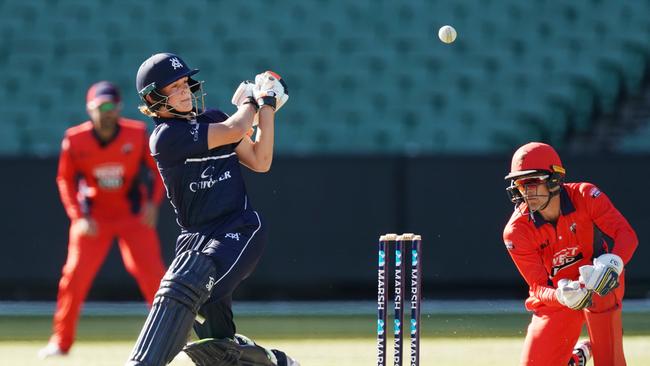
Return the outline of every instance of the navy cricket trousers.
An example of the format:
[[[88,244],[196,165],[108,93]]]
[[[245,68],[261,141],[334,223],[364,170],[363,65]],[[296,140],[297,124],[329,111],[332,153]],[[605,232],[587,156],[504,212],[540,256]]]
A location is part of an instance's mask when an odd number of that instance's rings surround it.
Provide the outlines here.
[[[217,273],[210,297],[199,309],[200,320],[195,321],[193,327],[199,339],[210,338],[233,338],[237,330],[233,320],[232,305],[232,294],[239,284],[253,272],[264,250],[267,240],[267,232],[258,213],[254,211],[246,211],[243,217],[226,226],[203,229],[199,231],[185,231],[179,235],[176,245],[176,255],[190,249],[205,253],[215,262]]]

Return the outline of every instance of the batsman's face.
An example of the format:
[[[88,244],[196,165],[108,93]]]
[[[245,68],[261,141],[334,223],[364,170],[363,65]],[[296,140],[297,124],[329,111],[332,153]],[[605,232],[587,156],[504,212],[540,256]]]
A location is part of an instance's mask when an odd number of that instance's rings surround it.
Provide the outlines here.
[[[550,193],[546,184],[546,179],[539,177],[530,177],[526,178],[520,179],[513,182],[527,203],[529,210],[533,212],[539,210],[547,201]]]
[[[192,98],[192,94],[189,86],[187,77],[184,77],[166,86],[161,90],[164,95],[168,96],[168,100],[167,103],[176,110],[180,112],[188,112],[193,109]]]

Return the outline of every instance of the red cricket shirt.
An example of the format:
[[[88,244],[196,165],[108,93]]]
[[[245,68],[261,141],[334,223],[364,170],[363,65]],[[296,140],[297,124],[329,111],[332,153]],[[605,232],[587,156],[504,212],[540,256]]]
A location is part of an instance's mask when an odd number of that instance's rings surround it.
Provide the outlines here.
[[[69,217],[74,220],[87,214],[97,219],[111,219],[136,214],[146,197],[157,205],[161,200],[163,193],[163,184],[154,161],[149,153],[147,132],[144,122],[122,118],[118,120],[118,131],[112,140],[104,143],[96,136],[91,120],[70,128],[66,132],[62,144],[58,169],[57,182],[62,201]],[[146,189],[142,175],[143,166],[150,171],[150,188]]]
[[[555,224],[545,221],[538,212],[533,215],[535,219],[531,220],[528,214],[522,214],[519,210],[515,210],[504,230],[503,237],[507,250],[521,274],[529,286],[529,297],[525,303],[529,311],[545,305],[554,306],[561,306],[554,294],[558,281],[564,278],[575,280],[579,278],[579,266],[592,264],[594,258],[605,253],[613,253],[620,256],[626,264],[631,258],[638,244],[636,233],[622,215],[614,206],[606,195],[591,183],[564,183],[561,188],[560,197],[561,214]],[[524,203],[524,212],[527,210]]]

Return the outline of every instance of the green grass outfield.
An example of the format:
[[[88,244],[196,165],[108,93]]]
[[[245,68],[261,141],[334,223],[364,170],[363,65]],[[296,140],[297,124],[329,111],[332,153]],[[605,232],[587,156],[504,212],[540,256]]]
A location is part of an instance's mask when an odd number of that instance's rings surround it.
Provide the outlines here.
[[[243,316],[237,318],[238,331],[250,336],[263,345],[280,348],[297,357],[304,366],[356,366],[373,364],[375,356],[375,318],[371,316]],[[143,316],[86,316],[81,319],[78,331],[78,340],[69,357],[43,361],[36,359],[36,351],[45,344],[49,335],[51,320],[50,316],[2,316],[0,320],[0,365],[18,365],[22,366],[51,365],[69,366],[84,365],[122,365],[127,357],[144,320]],[[471,315],[445,315],[424,315],[422,321],[422,365],[453,365],[493,366],[516,365],[529,315],[525,314]],[[650,365],[650,313],[627,313],[624,317],[626,355],[630,366]],[[188,366],[192,363],[181,355],[171,365]]]

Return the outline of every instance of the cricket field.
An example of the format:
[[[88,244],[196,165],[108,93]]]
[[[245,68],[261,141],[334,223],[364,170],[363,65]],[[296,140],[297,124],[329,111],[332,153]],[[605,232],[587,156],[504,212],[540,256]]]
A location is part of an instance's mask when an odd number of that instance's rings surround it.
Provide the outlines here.
[[[375,318],[369,315],[334,316],[301,315],[297,316],[237,316],[238,331],[251,337],[264,346],[282,349],[300,361],[303,366],[351,366],[370,365],[375,362],[376,345],[375,340]],[[23,366],[49,365],[66,366],[109,366],[122,365],[127,358],[144,320],[144,316],[84,316],[80,321],[76,343],[68,356],[40,361],[36,356],[38,349],[45,345],[50,331],[51,318],[47,316],[0,316],[0,365]],[[525,314],[439,314],[422,316],[421,365],[450,366],[464,365],[483,366],[517,365],[525,330],[529,317]],[[630,366],[650,365],[650,313],[632,313],[624,315],[626,357]],[[192,366],[191,361],[181,353],[171,364],[177,366]]]

